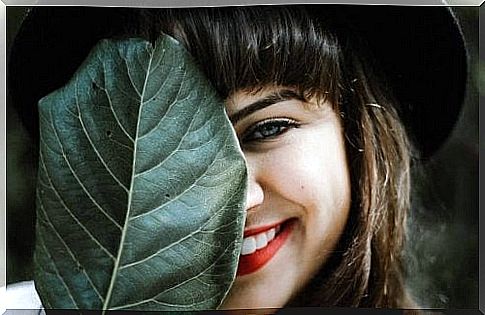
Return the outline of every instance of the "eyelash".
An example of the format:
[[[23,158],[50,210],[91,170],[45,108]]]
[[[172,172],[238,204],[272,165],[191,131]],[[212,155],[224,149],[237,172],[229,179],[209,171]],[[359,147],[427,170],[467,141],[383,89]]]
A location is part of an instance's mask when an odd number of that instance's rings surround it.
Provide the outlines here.
[[[241,138],[243,143],[258,141],[263,141],[275,138],[285,133],[292,128],[297,128],[301,125],[294,120],[287,118],[271,118],[257,123],[249,128],[244,133]],[[278,128],[275,130],[265,129],[263,128]],[[273,133],[265,135],[264,132]],[[256,133],[259,133],[259,135],[255,136]]]

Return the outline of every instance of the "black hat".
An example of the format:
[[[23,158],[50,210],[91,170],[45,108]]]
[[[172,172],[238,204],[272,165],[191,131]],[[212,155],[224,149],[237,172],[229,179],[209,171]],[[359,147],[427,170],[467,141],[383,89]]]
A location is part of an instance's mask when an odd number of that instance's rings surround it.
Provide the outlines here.
[[[339,10],[346,20],[350,21],[364,38],[382,66],[387,79],[401,105],[400,116],[422,157],[429,157],[447,138],[459,115],[466,87],[467,69],[467,57],[463,37],[456,18],[448,7],[417,7],[344,5]],[[64,85],[83,61],[91,49],[100,39],[112,37],[113,30],[125,27],[126,23],[140,13],[140,9],[87,7],[34,7],[27,15],[14,41],[9,55],[8,68],[8,87],[11,98],[29,132],[36,138],[38,134],[37,102],[44,96]]]

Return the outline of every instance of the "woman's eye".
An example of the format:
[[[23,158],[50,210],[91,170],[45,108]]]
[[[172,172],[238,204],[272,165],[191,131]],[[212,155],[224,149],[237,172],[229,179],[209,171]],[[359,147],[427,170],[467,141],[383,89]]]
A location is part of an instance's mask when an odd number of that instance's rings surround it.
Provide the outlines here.
[[[290,119],[272,119],[270,120],[262,121],[252,126],[243,134],[242,139],[243,142],[259,141],[272,139],[286,132],[291,128],[298,127],[298,123]]]

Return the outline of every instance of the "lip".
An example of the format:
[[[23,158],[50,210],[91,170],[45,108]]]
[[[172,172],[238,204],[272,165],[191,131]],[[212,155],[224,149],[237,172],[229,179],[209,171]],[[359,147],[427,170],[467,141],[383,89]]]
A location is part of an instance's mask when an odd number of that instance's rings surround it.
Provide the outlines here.
[[[293,224],[295,220],[291,219],[269,225],[246,230],[244,233],[244,237],[246,237],[264,232],[279,225],[281,226],[279,232],[271,242],[264,248],[257,250],[253,253],[248,255],[241,255],[239,258],[239,262],[237,272],[237,276],[241,276],[253,273],[261,268],[273,258],[284,244],[291,232],[294,224]]]

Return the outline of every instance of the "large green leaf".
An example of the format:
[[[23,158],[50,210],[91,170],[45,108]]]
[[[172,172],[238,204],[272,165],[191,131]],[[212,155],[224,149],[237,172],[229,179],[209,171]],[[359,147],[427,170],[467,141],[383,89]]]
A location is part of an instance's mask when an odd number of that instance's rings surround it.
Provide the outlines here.
[[[35,284],[45,308],[164,310],[214,309],[221,303],[234,280],[241,243],[244,220],[243,207],[247,178],[244,160],[222,102],[183,47],[170,37],[164,35],[153,45],[141,39],[105,40],[100,42],[67,85],[44,98],[39,104],[41,130],[39,171],[37,195],[37,221],[35,259]]]

